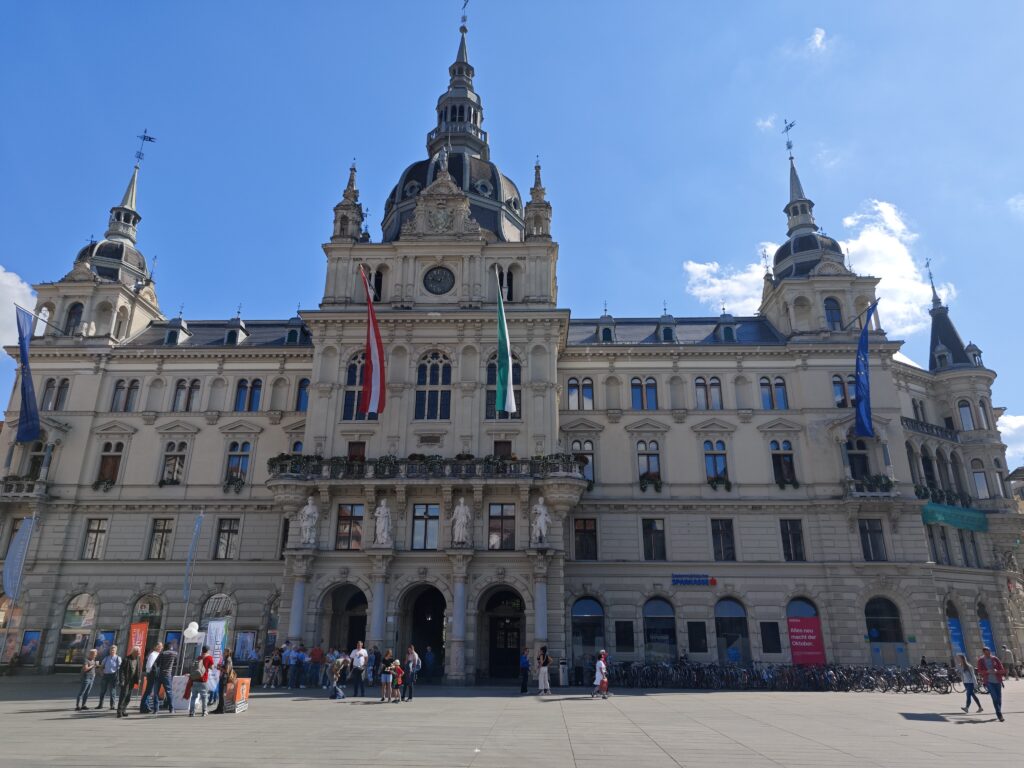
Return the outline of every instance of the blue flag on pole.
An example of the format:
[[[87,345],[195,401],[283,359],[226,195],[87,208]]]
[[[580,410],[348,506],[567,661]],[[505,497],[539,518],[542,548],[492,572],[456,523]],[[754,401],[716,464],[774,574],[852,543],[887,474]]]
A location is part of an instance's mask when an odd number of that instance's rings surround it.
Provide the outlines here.
[[[23,519],[17,532],[10,543],[3,569],[3,591],[7,596],[16,601],[19,595],[24,565],[35,522],[34,516]]]
[[[16,307],[16,313],[19,342],[20,370],[20,384],[21,404],[16,438],[16,442],[31,442],[37,440],[40,434],[40,425],[38,407],[36,401],[29,363],[29,347],[31,336],[34,316],[26,310],[20,307]]]
[[[187,605],[190,595],[190,586],[189,571],[196,553],[204,515],[204,511],[201,510],[196,520],[186,563],[183,592],[184,592],[184,601]]]
[[[872,319],[878,303],[877,301],[867,309],[859,341],[856,359],[855,382],[856,410],[855,435],[863,437],[875,437],[872,421],[870,394],[869,365],[869,333]]]

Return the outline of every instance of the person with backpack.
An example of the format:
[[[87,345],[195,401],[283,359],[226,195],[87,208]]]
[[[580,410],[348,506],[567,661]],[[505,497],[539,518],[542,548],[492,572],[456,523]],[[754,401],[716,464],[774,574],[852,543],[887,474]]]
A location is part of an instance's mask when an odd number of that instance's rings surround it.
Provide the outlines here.
[[[141,649],[136,645],[123,660],[118,672],[118,684],[120,691],[117,713],[117,718],[128,718],[127,709],[129,705],[134,687],[141,682]]]
[[[538,671],[538,695],[551,695],[549,677],[549,668],[552,662],[551,658],[547,652],[547,646],[541,646],[540,651],[537,657]]]
[[[414,645],[410,644],[407,649],[406,664],[405,674],[401,691],[401,697],[402,701],[413,701],[414,684],[417,676],[422,667],[422,663],[420,658],[415,649]]]
[[[195,715],[196,700],[200,698],[202,706],[202,716],[205,717],[207,713],[207,687],[209,671],[214,665],[214,658],[209,652],[209,647],[204,645],[189,674],[189,678],[184,697],[190,700],[189,711],[189,718]]]

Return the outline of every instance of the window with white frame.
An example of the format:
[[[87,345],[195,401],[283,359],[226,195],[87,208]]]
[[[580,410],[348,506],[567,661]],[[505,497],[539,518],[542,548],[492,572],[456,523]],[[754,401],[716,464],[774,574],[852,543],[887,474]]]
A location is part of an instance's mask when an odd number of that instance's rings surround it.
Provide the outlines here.
[[[365,382],[365,352],[361,351],[352,356],[346,368],[342,413],[342,420],[346,421],[359,420],[377,420],[378,416],[376,413],[360,413],[358,407],[361,392]]]
[[[658,410],[658,405],[657,382],[653,377],[633,377],[631,380],[631,406],[633,410]]]
[[[567,383],[567,410],[594,410],[594,387],[592,379],[588,377],[581,378],[571,377]]]
[[[796,483],[794,454],[791,441],[787,440],[771,440],[769,444],[772,461],[774,480],[780,486]]]
[[[240,412],[254,412],[259,411],[262,392],[262,380],[257,378],[250,380],[244,378],[237,381],[234,405],[234,410]]]
[[[976,492],[976,497],[980,500],[984,500],[990,498],[990,493],[986,474],[983,463],[980,459],[973,459],[971,462],[971,470]]]
[[[243,482],[247,481],[251,456],[251,443],[247,441],[233,441],[229,443],[227,455],[226,476],[226,481]]]
[[[160,483],[162,485],[177,485],[183,482],[187,455],[187,442],[170,440],[165,445]]]
[[[417,366],[417,377],[415,393],[414,416],[415,420],[449,420],[451,416],[451,399],[452,365],[447,355],[438,351],[426,353]]]
[[[714,441],[706,440],[703,444],[704,457],[707,482],[728,481],[727,455],[725,443],[721,440]]]
[[[594,458],[595,460],[593,440],[573,440],[571,444],[571,453],[583,462],[582,469],[582,474],[586,480],[593,482],[595,477]]]
[[[636,443],[639,478],[642,480],[661,480],[660,467],[660,449],[658,441],[654,440],[640,440]]]
[[[124,443],[119,441],[109,441],[102,443],[99,468],[96,481],[98,483],[113,484],[117,482],[120,467],[124,451]]]
[[[786,410],[789,408],[787,388],[785,381],[782,377],[776,376],[773,381],[768,377],[761,377],[759,381],[762,409],[767,410]]]
[[[107,531],[107,520],[104,518],[91,518],[86,520],[86,534],[83,547],[81,560],[97,560],[102,559]]]

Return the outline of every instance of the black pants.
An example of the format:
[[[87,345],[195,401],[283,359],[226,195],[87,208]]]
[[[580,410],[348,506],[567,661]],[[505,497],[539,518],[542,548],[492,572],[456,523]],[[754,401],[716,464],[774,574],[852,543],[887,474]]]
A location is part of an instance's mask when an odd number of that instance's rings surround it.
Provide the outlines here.
[[[401,698],[406,699],[411,701],[413,699],[414,685],[414,675],[411,673],[407,673],[403,681],[401,693]]]
[[[364,696],[365,694],[364,681],[364,670],[361,668],[353,668],[351,675],[353,686],[353,697]]]
[[[524,668],[520,670],[521,684],[521,693],[528,693],[529,668]]]
[[[131,697],[133,690],[133,685],[129,684],[120,686],[120,693],[118,703],[118,711],[123,715],[127,715],[127,709],[130,704]]]

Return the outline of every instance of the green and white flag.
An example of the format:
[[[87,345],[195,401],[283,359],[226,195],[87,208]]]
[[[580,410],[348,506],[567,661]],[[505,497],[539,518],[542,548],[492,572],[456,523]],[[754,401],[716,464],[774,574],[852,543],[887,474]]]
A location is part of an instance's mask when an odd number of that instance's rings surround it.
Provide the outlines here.
[[[496,267],[495,272],[498,283],[497,317],[498,333],[496,399],[496,409],[509,413],[513,413],[517,411],[512,379],[512,356],[502,297],[502,288]]]

